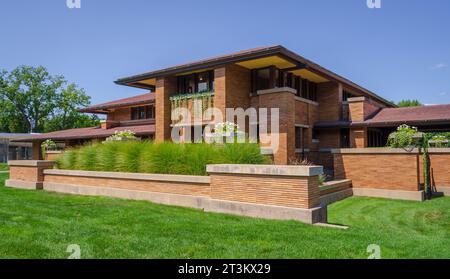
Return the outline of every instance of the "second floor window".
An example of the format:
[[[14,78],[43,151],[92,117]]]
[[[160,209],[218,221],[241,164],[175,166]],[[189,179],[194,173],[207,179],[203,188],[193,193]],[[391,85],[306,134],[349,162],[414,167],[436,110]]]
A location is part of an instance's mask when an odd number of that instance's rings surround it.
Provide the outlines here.
[[[257,69],[252,70],[252,91],[254,95],[259,90],[271,89],[278,87],[289,87],[297,90],[297,95],[303,98],[312,100],[317,102],[317,83],[304,79],[299,76],[297,76],[292,73],[287,71],[281,70],[273,66]]]
[[[154,119],[152,118],[155,118],[155,110],[154,106],[143,106],[141,107],[135,107],[131,109],[131,120]]]
[[[206,92],[212,92],[214,89],[214,71],[205,71],[207,72],[196,73],[187,75],[179,76],[177,78],[177,92],[180,94],[188,94]]]

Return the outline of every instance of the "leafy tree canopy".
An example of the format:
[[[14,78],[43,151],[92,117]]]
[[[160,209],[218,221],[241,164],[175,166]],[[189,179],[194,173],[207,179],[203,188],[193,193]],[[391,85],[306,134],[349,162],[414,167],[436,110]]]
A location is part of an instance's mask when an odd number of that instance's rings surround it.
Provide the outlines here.
[[[67,82],[63,76],[55,75],[50,75],[44,67],[20,66],[10,72],[4,70],[0,71],[0,104],[2,108],[0,112],[0,130],[6,132],[47,132],[64,129],[77,128],[97,125],[99,120],[97,116],[84,115],[78,112],[77,108],[86,106],[90,104],[90,98],[83,89],[79,88],[75,84]]]
[[[424,105],[419,101],[417,100],[401,100],[397,105],[400,107],[415,107]]]

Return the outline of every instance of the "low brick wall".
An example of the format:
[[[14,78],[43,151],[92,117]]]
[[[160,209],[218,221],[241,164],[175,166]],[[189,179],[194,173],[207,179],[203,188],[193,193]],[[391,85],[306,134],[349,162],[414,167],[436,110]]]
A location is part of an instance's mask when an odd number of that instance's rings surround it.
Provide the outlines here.
[[[62,151],[47,151],[45,154],[45,160],[48,160],[53,161],[57,159],[62,153]]]
[[[334,171],[336,179],[348,179],[352,180],[355,195],[365,195],[405,199],[422,200],[423,178],[423,162],[422,155],[417,149],[410,152],[401,149],[379,148],[356,148],[354,149],[339,149],[333,150],[334,158]],[[450,161],[450,149],[429,149],[433,181],[436,188],[445,188],[450,186],[450,173],[449,169]]]
[[[53,169],[53,163],[46,161],[21,161],[11,166],[11,176],[6,185],[10,187],[19,187],[25,182],[30,187],[20,187],[29,189],[37,189],[74,194],[89,195],[99,195],[141,200],[147,200],[157,203],[197,208],[212,212],[218,212],[273,219],[293,219],[308,223],[326,222],[326,206],[321,206],[318,176],[323,171],[322,167],[310,166],[239,165],[210,165],[206,167],[210,176],[199,176],[123,173],[64,170]]]
[[[42,189],[44,180],[44,170],[49,168],[53,168],[55,162],[51,161],[10,161],[8,162],[10,169],[10,178],[5,183],[6,186],[27,189]]]

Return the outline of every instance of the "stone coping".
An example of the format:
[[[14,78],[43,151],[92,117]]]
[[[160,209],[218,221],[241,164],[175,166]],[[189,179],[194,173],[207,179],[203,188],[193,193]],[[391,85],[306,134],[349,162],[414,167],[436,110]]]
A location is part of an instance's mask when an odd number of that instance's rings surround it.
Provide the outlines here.
[[[45,152],[47,153],[45,154],[60,154],[63,152],[60,150],[50,150]]]
[[[69,170],[49,169],[44,171],[44,175],[49,175],[74,176],[79,177],[100,178],[121,179],[134,180],[157,181],[171,182],[186,183],[210,184],[210,177],[206,176],[181,175],[161,174],[134,173],[110,172],[85,171],[75,170]]]
[[[13,161],[9,161],[8,164],[10,166],[17,166],[36,167],[53,167],[55,162],[54,161],[36,160],[11,160]]]
[[[206,171],[209,173],[241,174],[265,175],[278,176],[314,176],[319,175],[323,173],[323,166],[309,166],[267,165],[255,165],[233,164],[218,164],[216,165],[207,165]]]
[[[348,179],[342,179],[340,180],[336,180],[325,182],[321,187],[320,185],[320,190],[325,190],[330,189],[341,186],[347,184],[351,184],[352,180]]]
[[[279,88],[274,88],[262,90],[258,90],[257,93],[257,95],[269,94],[278,93],[286,92],[294,94],[297,94],[297,90],[289,87],[277,87]]]
[[[297,96],[295,96],[295,100],[298,101],[310,104],[312,105],[319,106],[319,103],[308,99]]]
[[[259,90],[257,91],[257,95],[272,94],[277,93],[281,93],[285,92],[294,94],[295,95],[297,94],[297,90],[289,87],[279,87],[277,88],[267,89],[263,90]],[[295,100],[306,103],[311,104],[317,106],[319,105],[319,103],[308,99],[297,96],[295,96]]]
[[[358,96],[360,97],[352,97],[347,99],[347,101],[348,103],[357,102],[365,101],[366,99],[366,97],[362,96]]]
[[[345,149],[333,149],[330,151],[334,154],[417,154],[422,153],[416,148],[409,152],[406,150],[399,148],[347,148]],[[450,154],[450,148],[429,148],[428,150],[430,154]]]

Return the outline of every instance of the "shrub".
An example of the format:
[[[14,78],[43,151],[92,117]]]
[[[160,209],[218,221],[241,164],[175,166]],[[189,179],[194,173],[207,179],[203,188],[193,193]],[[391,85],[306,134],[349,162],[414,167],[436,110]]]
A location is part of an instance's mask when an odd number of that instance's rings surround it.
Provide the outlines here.
[[[393,148],[403,148],[414,147],[415,143],[414,142],[414,136],[419,133],[416,127],[411,127],[405,124],[398,127],[396,132],[394,132],[389,135],[388,141],[387,145]]]
[[[174,174],[197,175],[207,175],[206,170],[206,164],[257,164],[270,163],[269,159],[261,153],[258,145],[249,143],[216,145],[203,143],[199,144],[179,144],[168,142],[156,144],[151,142],[121,141],[123,142],[108,142],[108,144],[100,144],[96,143],[69,150],[57,158],[57,167],[61,169],[74,169],[100,171],[133,172],[146,173]]]

